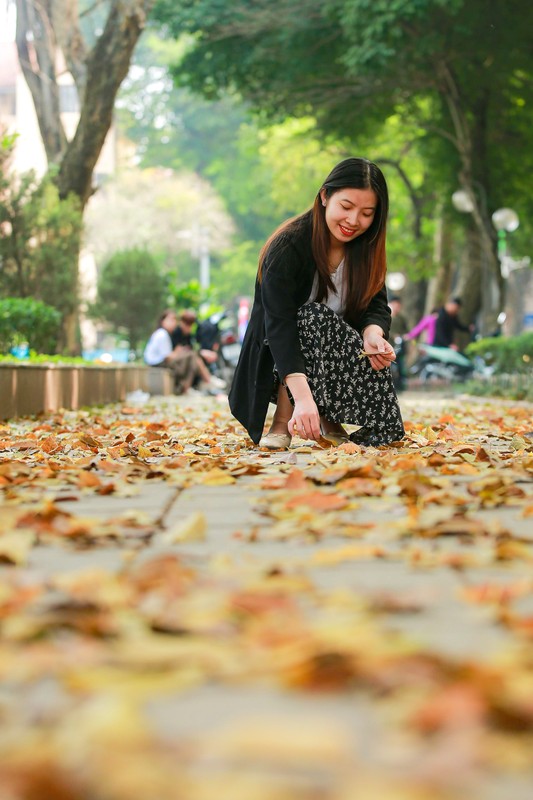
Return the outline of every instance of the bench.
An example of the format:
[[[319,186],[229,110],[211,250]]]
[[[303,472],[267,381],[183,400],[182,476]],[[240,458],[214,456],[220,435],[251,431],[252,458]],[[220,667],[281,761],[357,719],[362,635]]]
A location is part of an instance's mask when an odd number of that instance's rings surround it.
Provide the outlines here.
[[[172,373],[163,367],[147,367],[147,390],[151,396],[156,395],[170,395],[174,394],[174,378]]]

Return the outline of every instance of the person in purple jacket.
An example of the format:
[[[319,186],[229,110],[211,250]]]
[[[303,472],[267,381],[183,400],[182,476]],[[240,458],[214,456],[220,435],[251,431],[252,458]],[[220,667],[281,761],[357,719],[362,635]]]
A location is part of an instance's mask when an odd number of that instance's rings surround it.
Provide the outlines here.
[[[425,343],[432,346],[434,342],[438,313],[438,309],[434,309],[428,314],[423,316],[417,324],[404,335],[404,339],[410,340],[415,339],[423,333],[425,333]]]
[[[311,209],[281,225],[268,239],[260,254],[253,307],[229,397],[231,412],[244,425],[253,441],[266,449],[287,449],[294,435],[315,441],[325,436],[333,445],[349,441],[343,423],[360,426],[350,438],[366,445],[386,444],[403,438],[404,429],[389,366],[396,356],[388,338],[391,317],[385,288],[386,254],[385,247],[388,193],[383,173],[374,163],[362,158],[349,158],[336,165],[318,190]],[[277,405],[269,432],[263,431],[270,401]]]

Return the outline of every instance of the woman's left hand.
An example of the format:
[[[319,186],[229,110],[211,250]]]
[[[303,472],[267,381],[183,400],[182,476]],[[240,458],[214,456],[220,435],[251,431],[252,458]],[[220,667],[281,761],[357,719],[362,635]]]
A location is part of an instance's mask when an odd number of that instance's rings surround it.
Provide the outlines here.
[[[392,346],[383,336],[381,328],[371,325],[366,328],[363,334],[364,351],[369,354],[369,361],[372,368],[377,371],[381,370],[389,366],[396,359],[396,355]]]

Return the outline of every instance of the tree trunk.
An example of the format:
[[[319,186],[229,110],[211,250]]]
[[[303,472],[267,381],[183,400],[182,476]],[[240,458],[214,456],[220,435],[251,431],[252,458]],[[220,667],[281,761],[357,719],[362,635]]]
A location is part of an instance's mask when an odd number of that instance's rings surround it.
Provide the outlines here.
[[[16,43],[20,65],[33,99],[40,132],[48,162],[55,163],[59,161],[67,143],[60,117],[60,100],[56,72],[56,41],[47,11],[46,3],[35,3],[31,0],[16,0],[17,19],[16,30]]]
[[[83,209],[92,193],[92,175],[106,137],[112,123],[114,104],[119,87],[127,73],[134,48],[143,29],[150,4],[150,0],[115,0],[111,7],[104,30],[89,55],[87,62],[87,81],[82,99],[80,119],[74,138],[69,144],[60,165],[57,181],[61,198],[72,192],[79,196]]]
[[[430,279],[426,300],[425,313],[429,313],[434,309],[442,306],[451,292],[452,284],[453,265],[451,256],[452,242],[450,225],[440,209],[435,235],[433,260],[435,265],[435,275]]]
[[[485,98],[481,97],[473,122],[469,122],[464,110],[458,86],[452,71],[447,64],[441,62],[439,66],[440,84],[439,91],[448,109],[454,132],[454,143],[460,159],[461,167],[459,178],[462,187],[472,202],[472,215],[478,238],[477,248],[480,253],[484,266],[484,278],[490,286],[490,294],[496,293],[495,314],[503,309],[505,301],[505,288],[499,259],[497,253],[497,241],[487,205],[487,191],[482,181],[476,179],[476,173],[482,177],[489,173],[485,165],[487,132],[485,124]],[[465,266],[475,272],[477,267],[473,264]]]
[[[59,165],[57,180],[60,197],[65,198],[73,192],[78,197],[83,211],[93,190],[92,181],[93,172],[112,122],[113,110],[117,92],[128,70],[134,48],[146,24],[146,18],[153,0],[112,0],[104,29],[90,53],[82,39],[78,22],[78,0],[17,0],[17,45],[20,63],[32,96],[48,161]],[[59,89],[56,72],[58,48],[62,51],[76,84],[81,104],[80,118],[74,138],[67,143],[60,116]],[[73,354],[80,353],[78,315],[77,311],[63,321],[63,338],[66,351]],[[77,273],[78,265],[77,261],[72,267]]]

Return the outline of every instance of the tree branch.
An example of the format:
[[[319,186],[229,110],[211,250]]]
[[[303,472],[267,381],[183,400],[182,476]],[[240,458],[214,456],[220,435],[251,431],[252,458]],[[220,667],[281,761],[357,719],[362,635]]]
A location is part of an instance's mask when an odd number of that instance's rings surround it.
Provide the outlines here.
[[[16,32],[16,42],[20,65],[33,98],[38,122],[47,158],[50,163],[58,162],[67,144],[66,136],[61,122],[59,90],[56,79],[55,61],[56,43],[45,6],[33,0],[16,0],[17,17]]]

